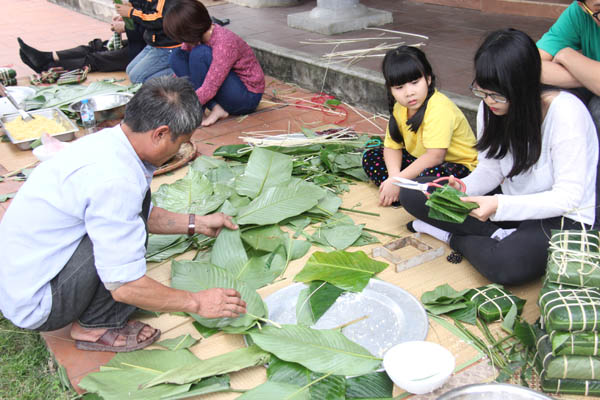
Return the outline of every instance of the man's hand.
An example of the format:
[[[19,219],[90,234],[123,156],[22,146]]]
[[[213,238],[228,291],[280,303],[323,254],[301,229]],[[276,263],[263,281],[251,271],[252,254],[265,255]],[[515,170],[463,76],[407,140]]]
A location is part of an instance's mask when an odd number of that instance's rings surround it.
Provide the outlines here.
[[[241,299],[241,295],[234,289],[211,288],[207,290],[196,292],[191,294],[199,308],[194,312],[205,318],[221,318],[226,317],[235,318],[242,314],[246,313],[246,302]]]
[[[207,236],[216,237],[221,231],[224,227],[229,229],[234,230],[238,229],[238,226],[232,222],[231,216],[227,215],[223,213],[216,213],[200,217],[197,217],[196,228],[195,232],[203,234]]]
[[[124,3],[126,4],[115,4],[115,8],[117,13],[122,17],[129,17],[131,12],[133,8],[129,3]]]
[[[390,177],[383,182],[382,182],[379,188],[380,197],[379,201],[379,205],[385,207],[390,206],[393,202],[397,201],[400,191],[400,187],[392,183],[395,181],[392,177]]]
[[[565,60],[572,56],[574,53],[578,53],[577,51],[569,47],[565,47],[557,52],[552,60],[555,64],[556,63],[560,64],[564,66],[565,62]]]
[[[498,205],[498,198],[495,196],[474,196],[472,197],[461,197],[461,200],[467,202],[474,202],[479,204],[479,208],[472,210],[469,215],[483,222],[487,221],[491,215],[492,215],[496,212]]]

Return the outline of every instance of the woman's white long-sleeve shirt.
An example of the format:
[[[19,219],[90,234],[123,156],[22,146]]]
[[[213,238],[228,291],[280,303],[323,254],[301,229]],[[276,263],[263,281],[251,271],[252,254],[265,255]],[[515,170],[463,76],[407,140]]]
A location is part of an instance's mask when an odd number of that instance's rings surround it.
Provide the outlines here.
[[[498,208],[494,215],[489,218],[493,221],[516,221],[551,218],[563,215],[571,219],[588,224],[593,224],[595,216],[596,175],[598,156],[598,140],[595,126],[586,107],[578,98],[567,92],[561,92],[554,98],[542,123],[542,148],[540,158],[532,168],[509,179],[507,176],[513,165],[513,158],[510,152],[502,159],[488,158],[486,152],[479,153],[479,163],[475,170],[463,180],[467,187],[467,194],[473,196],[484,195],[500,185],[504,194],[498,195]],[[481,137],[483,130],[483,101],[479,108],[477,118],[477,136]]]

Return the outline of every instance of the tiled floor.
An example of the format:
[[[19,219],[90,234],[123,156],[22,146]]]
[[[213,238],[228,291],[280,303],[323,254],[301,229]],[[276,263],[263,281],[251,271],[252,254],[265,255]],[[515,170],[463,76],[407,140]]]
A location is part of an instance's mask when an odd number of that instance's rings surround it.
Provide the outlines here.
[[[476,11],[415,3],[405,0],[362,0],[364,4],[375,8],[391,10],[396,21],[385,28],[431,36],[425,48],[438,76],[441,88],[463,94],[471,79],[472,55],[485,32],[508,25],[523,29],[537,39],[552,23],[547,19],[492,15],[483,15]],[[20,36],[28,43],[43,50],[68,48],[97,37],[109,37],[108,24],[76,13],[43,0],[18,0],[4,4],[0,35],[3,39],[0,43],[0,66],[13,66],[21,77],[32,72],[19,59],[16,38]],[[232,117],[196,134],[193,139],[201,154],[209,154],[220,145],[241,142],[240,136],[245,132],[270,131],[277,133],[298,131],[302,127],[314,128],[336,122],[340,117],[306,107],[308,103],[296,104],[299,99],[310,99],[315,95],[269,78],[266,96],[260,111],[244,118]],[[216,17],[232,19],[231,29],[244,37],[265,41],[292,49],[318,55],[330,50],[332,46],[302,45],[300,41],[324,36],[288,28],[286,22],[286,14],[308,10],[315,6],[315,1],[304,1],[301,6],[265,9],[251,9],[229,4],[212,7],[208,10]],[[90,352],[83,357],[68,337],[68,331],[64,329],[44,335],[48,344],[75,384],[85,375],[110,359],[113,354]],[[381,134],[386,122],[376,119],[377,127],[349,109],[348,117],[341,125],[354,127],[357,131]],[[7,181],[0,183],[0,194],[15,192],[21,183]],[[357,64],[378,74],[380,59],[370,59]],[[335,36],[345,38],[375,36],[377,31],[362,31]],[[0,203],[0,219],[11,202]],[[4,160],[0,158],[0,174],[8,170],[2,165]],[[279,94],[277,99],[272,98],[272,93]],[[282,102],[291,103],[283,107]]]

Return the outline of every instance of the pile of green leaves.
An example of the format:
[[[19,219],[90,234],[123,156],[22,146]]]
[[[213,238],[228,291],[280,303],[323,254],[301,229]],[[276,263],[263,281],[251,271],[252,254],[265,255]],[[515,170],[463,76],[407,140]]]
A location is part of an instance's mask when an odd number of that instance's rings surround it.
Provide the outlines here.
[[[463,223],[470,211],[479,207],[478,203],[470,202],[465,202],[459,199],[465,196],[465,193],[455,189],[448,185],[444,185],[443,187],[435,189],[425,204],[430,207],[428,215],[431,218],[448,222]]]
[[[499,284],[491,284],[475,289],[467,289],[460,291],[455,290],[446,283],[437,287],[432,291],[425,292],[421,297],[421,301],[426,309],[430,314],[437,315],[445,314],[454,319],[474,325],[478,316],[488,323],[496,320],[505,318],[512,308],[512,305],[516,305],[518,314],[522,312],[525,301],[513,295]]]

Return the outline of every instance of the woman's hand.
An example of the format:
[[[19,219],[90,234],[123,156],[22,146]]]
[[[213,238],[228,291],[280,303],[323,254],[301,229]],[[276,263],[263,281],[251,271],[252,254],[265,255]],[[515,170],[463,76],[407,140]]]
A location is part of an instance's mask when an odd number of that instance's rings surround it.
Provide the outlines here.
[[[393,202],[397,201],[400,191],[400,187],[393,184],[394,180],[393,177],[391,177],[382,182],[379,188],[380,197],[379,201],[379,205],[385,207],[390,206]]]
[[[126,4],[115,4],[115,8],[117,13],[122,17],[129,17],[131,12],[133,8],[129,3],[124,3]]]
[[[495,196],[474,196],[472,197],[461,197],[461,200],[465,202],[474,202],[479,204],[479,208],[472,210],[469,215],[483,222],[487,221],[491,215],[492,215],[496,212],[498,205],[498,198]]]

